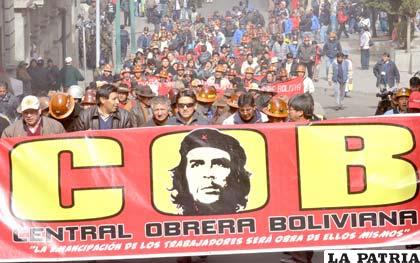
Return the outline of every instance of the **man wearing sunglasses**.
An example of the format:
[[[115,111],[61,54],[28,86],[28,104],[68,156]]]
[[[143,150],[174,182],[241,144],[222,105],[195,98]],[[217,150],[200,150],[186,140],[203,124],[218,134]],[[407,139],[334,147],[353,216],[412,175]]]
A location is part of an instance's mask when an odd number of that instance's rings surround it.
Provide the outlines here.
[[[168,125],[207,125],[208,121],[199,115],[197,111],[196,112],[197,106],[197,102],[195,93],[191,90],[184,90],[179,92],[176,98],[176,112],[175,116],[168,121]]]

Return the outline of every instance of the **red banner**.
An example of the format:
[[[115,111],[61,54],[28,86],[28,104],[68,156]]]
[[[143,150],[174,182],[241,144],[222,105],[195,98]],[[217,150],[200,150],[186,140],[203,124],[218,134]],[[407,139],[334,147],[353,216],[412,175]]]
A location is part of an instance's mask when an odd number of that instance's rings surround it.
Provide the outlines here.
[[[341,121],[306,124],[269,124],[222,127],[172,127],[103,131],[91,131],[44,138],[0,139],[0,190],[1,196],[0,261],[42,261],[88,259],[135,258],[215,254],[249,253],[348,247],[384,246],[419,243],[418,209],[419,205],[417,168],[420,164],[420,153],[418,137],[420,133],[420,118],[407,116],[390,118],[345,119]]]
[[[295,78],[285,82],[277,82],[270,85],[267,85],[267,87],[272,89],[273,91],[277,93],[277,96],[285,96],[290,98],[291,97],[298,94],[302,94],[304,93],[304,89],[303,78]]]

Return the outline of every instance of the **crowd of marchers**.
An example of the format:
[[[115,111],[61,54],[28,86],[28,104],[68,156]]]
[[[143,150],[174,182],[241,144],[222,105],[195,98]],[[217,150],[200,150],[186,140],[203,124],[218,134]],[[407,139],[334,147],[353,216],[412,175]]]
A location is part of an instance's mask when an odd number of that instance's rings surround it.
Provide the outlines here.
[[[16,78],[4,74],[0,83],[0,123],[3,137],[34,136],[86,130],[96,130],[175,125],[227,125],[293,121],[317,121],[325,119],[322,108],[312,98],[319,75],[321,60],[325,60],[325,71],[329,84],[335,91],[336,109],[340,110],[353,82],[353,64],[348,52],[341,47],[340,38],[342,33],[360,33],[360,47],[362,54],[368,54],[371,42],[367,18],[358,17],[358,23],[352,24],[348,12],[351,1],[324,1],[306,12],[307,8],[293,9],[288,1],[272,1],[270,5],[270,20],[267,24],[258,10],[252,10],[244,2],[223,14],[216,12],[207,19],[198,13],[184,17],[163,15],[151,33],[147,26],[137,40],[138,51],[124,61],[124,67],[120,71],[110,63],[103,63],[94,80],[85,89],[78,85],[84,79],[70,57],[65,59],[63,68],[59,69],[50,58],[44,66],[44,59],[40,57],[31,60],[29,64],[21,61],[16,70]],[[390,59],[390,55],[386,53],[374,67],[373,72],[378,81],[378,90],[384,94],[382,113],[393,114],[417,111],[419,79],[414,76],[410,82],[410,88],[401,88],[398,68]],[[296,78],[303,79],[303,93],[292,97],[286,97],[276,93],[272,85],[289,81]],[[20,91],[12,84],[20,81]]]

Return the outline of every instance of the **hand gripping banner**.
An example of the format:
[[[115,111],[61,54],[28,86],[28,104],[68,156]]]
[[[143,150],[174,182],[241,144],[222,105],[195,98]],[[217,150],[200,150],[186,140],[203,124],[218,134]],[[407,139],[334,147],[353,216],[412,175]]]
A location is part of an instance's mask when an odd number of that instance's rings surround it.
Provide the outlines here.
[[[355,247],[369,247],[414,244],[419,242],[418,209],[419,205],[417,168],[420,164],[420,154],[417,139],[420,135],[420,117],[400,117],[353,119],[307,124],[282,124],[215,127],[173,127],[84,132],[51,137],[0,140],[0,201],[0,261],[37,261],[163,257],[186,255],[249,253]]]

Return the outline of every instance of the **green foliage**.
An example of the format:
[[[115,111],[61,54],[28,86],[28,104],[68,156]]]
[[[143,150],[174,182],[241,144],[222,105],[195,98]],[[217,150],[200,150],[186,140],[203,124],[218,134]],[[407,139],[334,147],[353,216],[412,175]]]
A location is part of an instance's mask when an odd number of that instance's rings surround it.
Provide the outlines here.
[[[400,8],[399,7],[400,14],[405,15],[411,17],[415,17],[417,9],[418,10],[420,10],[420,0],[402,0],[402,2]]]
[[[366,6],[375,9],[375,10],[384,11],[388,13],[391,13],[395,12],[395,9],[393,8],[395,3],[392,2],[397,2],[400,0],[394,1],[396,0],[363,0],[363,2],[365,5]]]
[[[417,10],[420,10],[420,0],[363,0],[362,2],[368,7],[372,8],[376,10],[384,11],[390,14],[399,15],[403,15],[413,17],[415,16]]]

